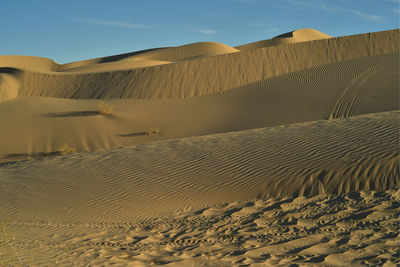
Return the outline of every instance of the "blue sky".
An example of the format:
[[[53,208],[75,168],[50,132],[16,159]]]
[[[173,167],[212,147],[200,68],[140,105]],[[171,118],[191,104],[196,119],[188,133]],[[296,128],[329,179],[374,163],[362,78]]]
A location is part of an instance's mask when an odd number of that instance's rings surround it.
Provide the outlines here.
[[[180,45],[202,41],[214,41],[233,46],[271,38],[282,33],[301,28],[313,28],[333,36],[339,36],[378,31],[399,28],[399,19],[400,13],[399,0],[140,0],[14,0],[0,0],[0,55],[26,55],[48,57],[60,63],[135,51],[149,48]]]

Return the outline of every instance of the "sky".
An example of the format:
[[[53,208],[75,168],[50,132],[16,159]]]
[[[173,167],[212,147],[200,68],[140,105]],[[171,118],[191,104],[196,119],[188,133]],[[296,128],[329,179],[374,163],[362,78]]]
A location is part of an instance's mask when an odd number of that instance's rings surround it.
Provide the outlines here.
[[[335,37],[363,33],[380,31],[399,28],[400,0],[62,0],[0,0],[0,55],[24,55],[46,57],[61,63],[125,53],[158,47],[175,46],[204,41],[218,42],[234,46],[267,39],[296,29],[307,28],[315,29]]]

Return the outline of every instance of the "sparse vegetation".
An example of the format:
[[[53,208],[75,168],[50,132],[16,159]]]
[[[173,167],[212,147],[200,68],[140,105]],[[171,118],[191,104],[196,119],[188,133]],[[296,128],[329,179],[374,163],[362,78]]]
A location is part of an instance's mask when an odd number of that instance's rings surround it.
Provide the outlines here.
[[[98,110],[101,115],[106,115],[104,116],[111,114],[113,110],[113,106],[109,104],[104,103],[106,102],[100,102],[98,106]]]
[[[156,128],[151,128],[147,130],[146,133],[148,135],[153,135],[158,134],[160,133],[160,129]]]
[[[71,154],[76,152],[76,149],[71,147],[66,143],[63,144],[63,145],[58,148],[57,152],[63,155]]]

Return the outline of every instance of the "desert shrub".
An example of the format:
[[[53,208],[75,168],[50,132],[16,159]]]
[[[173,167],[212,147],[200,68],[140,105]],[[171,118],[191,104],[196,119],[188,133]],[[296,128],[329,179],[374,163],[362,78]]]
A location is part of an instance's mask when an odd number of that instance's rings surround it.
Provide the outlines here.
[[[160,133],[160,129],[156,128],[151,128],[147,130],[146,133],[148,135],[153,135],[158,134]]]
[[[63,145],[58,148],[57,152],[63,155],[71,154],[76,152],[75,148],[70,147],[67,143],[64,143]]]
[[[113,110],[113,106],[109,104],[104,103],[106,102],[100,102],[98,106],[98,110],[101,115],[107,115],[111,114]]]

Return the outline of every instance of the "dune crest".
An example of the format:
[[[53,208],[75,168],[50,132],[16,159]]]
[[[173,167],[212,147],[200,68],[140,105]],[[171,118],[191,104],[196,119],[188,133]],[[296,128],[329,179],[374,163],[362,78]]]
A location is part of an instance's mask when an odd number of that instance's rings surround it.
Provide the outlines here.
[[[239,52],[238,50],[223,44],[212,42],[201,42],[199,43],[195,43],[182,46],[153,49],[145,51],[117,56],[101,58],[92,60],[66,64],[59,67],[59,71],[76,72],[90,72],[113,71],[125,69],[140,68],[178,62],[198,58],[225,54]]]
[[[198,42],[200,43],[195,43],[181,46],[159,49],[145,53],[140,54],[132,57],[123,59],[124,61],[129,60],[158,60],[165,61],[176,62],[198,58],[210,56],[220,55],[239,52],[239,50],[223,44],[214,42]]]
[[[43,73],[26,71],[22,79],[21,96],[43,96],[82,99],[133,98],[150,99],[158,98],[165,99],[185,98],[220,93],[239,86],[291,72],[332,63],[380,54],[395,53],[399,51],[398,40],[400,30],[382,32],[318,40],[311,42],[303,42],[280,46],[273,46],[240,52],[204,57],[181,61],[173,64],[168,64],[132,69],[127,69],[89,73],[80,73],[58,72]],[[172,58],[160,58],[159,54],[165,53],[166,48],[148,52],[157,54],[158,60]],[[168,56],[178,57],[174,53],[182,50],[173,48],[175,52]],[[146,52],[136,56],[145,56]]]
[[[22,71],[42,72],[57,71],[59,64],[50,59],[41,57],[30,56],[10,55],[0,55],[0,68],[13,68]]]
[[[332,38],[332,37],[319,31],[312,29],[301,29],[279,35],[271,39],[264,40],[235,47],[237,49],[244,51],[261,48],[271,46],[302,42],[312,41],[316,40]]]

